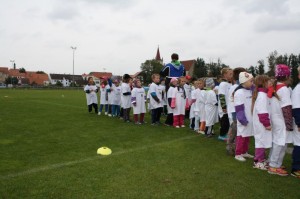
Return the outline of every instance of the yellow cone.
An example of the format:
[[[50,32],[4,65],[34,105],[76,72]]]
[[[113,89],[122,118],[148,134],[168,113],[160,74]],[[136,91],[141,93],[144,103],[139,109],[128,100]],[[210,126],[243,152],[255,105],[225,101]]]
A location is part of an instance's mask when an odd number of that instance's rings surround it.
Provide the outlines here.
[[[109,155],[113,152],[112,151],[110,148],[106,147],[100,147],[102,148],[98,148],[97,153],[97,154],[104,155]]]

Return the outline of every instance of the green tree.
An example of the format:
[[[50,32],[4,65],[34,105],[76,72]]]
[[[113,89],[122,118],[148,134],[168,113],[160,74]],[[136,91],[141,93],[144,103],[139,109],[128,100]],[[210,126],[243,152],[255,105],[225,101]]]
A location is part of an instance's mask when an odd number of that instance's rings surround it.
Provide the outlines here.
[[[37,71],[36,74],[45,74],[45,72],[43,71]]]
[[[58,81],[56,82],[56,86],[61,87],[63,86],[62,82]]]
[[[6,84],[9,85],[7,84],[17,85],[18,83],[18,79],[15,77],[8,76],[5,80],[5,84]]]
[[[296,86],[299,81],[298,76],[298,72],[297,68],[300,66],[300,62],[299,57],[300,59],[300,53],[299,56],[297,56],[293,54],[291,54],[288,59],[288,63],[287,65],[291,67],[291,76],[293,80],[292,87]]]
[[[265,74],[265,71],[264,66],[265,68],[264,60],[262,59],[258,61],[258,69],[257,74],[261,75]]]
[[[26,72],[25,68],[20,68],[19,71],[21,73],[26,73]]]
[[[197,78],[206,77],[207,75],[207,65],[206,65],[204,60],[201,58],[197,58],[195,63],[194,70],[194,77]]]
[[[152,82],[151,76],[155,73],[159,74],[163,66],[159,61],[153,59],[151,60],[147,60],[143,63],[141,64],[140,68],[142,72],[141,75],[143,76],[144,84],[148,84]]]
[[[254,76],[252,77],[255,77],[257,73],[256,74],[257,70],[254,66],[251,66],[246,70]]]
[[[276,50],[273,52],[271,52],[267,58],[268,58],[268,62],[269,66],[268,64],[269,69],[268,74],[270,76],[275,76],[275,68],[277,56],[278,54]]]

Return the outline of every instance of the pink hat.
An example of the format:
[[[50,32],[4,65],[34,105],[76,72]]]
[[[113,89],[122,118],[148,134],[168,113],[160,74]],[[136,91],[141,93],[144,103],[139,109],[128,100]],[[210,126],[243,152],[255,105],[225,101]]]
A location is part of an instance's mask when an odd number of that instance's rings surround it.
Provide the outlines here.
[[[282,64],[278,64],[280,65],[276,65],[275,74],[276,79],[278,77],[289,77],[291,74],[290,68],[286,65]]]
[[[172,83],[176,81],[177,83],[178,79],[173,77],[170,81]]]

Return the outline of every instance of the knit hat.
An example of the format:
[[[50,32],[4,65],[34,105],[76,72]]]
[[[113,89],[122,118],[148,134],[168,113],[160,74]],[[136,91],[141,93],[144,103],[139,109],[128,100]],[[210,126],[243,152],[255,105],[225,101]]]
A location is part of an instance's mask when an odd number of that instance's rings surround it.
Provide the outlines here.
[[[214,80],[211,78],[207,78],[205,81],[206,86],[207,88],[211,88],[215,86]]]
[[[177,83],[178,79],[173,77],[170,81],[170,83],[172,83],[176,81]]]
[[[282,64],[278,64],[280,65],[276,65],[275,74],[276,79],[278,77],[289,77],[291,74],[290,68],[286,65]]]
[[[241,84],[246,82],[251,79],[253,79],[253,78],[252,74],[245,72],[241,72],[239,75],[239,83]]]

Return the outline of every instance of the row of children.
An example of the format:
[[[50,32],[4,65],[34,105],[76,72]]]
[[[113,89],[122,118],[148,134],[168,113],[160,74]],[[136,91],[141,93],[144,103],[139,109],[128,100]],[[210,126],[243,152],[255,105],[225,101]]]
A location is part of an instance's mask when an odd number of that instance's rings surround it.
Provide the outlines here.
[[[168,113],[165,124],[177,128],[184,127],[184,115],[188,109],[191,122],[190,127],[197,132],[206,134],[207,137],[211,137],[213,133],[213,127],[216,122],[220,121],[220,134],[219,139],[227,140],[227,151],[235,155],[235,159],[241,161],[245,161],[245,158],[254,158],[248,152],[250,137],[254,135],[255,141],[255,147],[254,168],[265,170],[272,174],[285,175],[289,174],[282,165],[283,158],[285,153],[286,143],[294,143],[293,157],[292,176],[300,177],[300,133],[299,129],[300,125],[300,100],[296,101],[300,96],[300,88],[299,83],[292,93],[287,86],[290,76],[289,66],[279,65],[276,68],[275,82],[271,82],[268,76],[257,76],[254,81],[253,76],[246,72],[245,68],[236,68],[233,70],[229,68],[224,68],[221,73],[223,78],[219,86],[215,86],[215,81],[211,78],[195,80],[193,87],[188,81],[186,77],[175,78],[171,78],[167,91],[164,85],[160,84],[160,77],[157,73],[152,75],[152,83],[149,88],[147,97],[139,79],[134,81],[134,88],[131,87],[133,79],[125,73],[121,86],[119,86],[119,81],[115,80],[111,83],[105,81],[100,90],[100,108],[98,113],[97,103],[97,88],[90,78],[89,83],[84,89],[87,94],[87,101],[90,113],[94,105],[96,113],[100,114],[104,105],[106,114],[109,110],[107,104],[111,104],[112,110],[112,116],[119,116],[120,112],[120,106],[122,107],[123,117],[124,121],[129,122],[129,114],[132,106],[136,125],[144,123],[144,115],[146,111],[146,107],[145,103],[147,98],[149,99],[149,108],[151,112],[151,124],[154,125],[160,124],[160,117],[165,103],[167,106]],[[265,154],[267,148],[272,148],[267,161]],[[293,128],[292,109],[295,123]]]
[[[223,111],[223,116],[227,114],[230,126],[228,130],[227,151],[234,154],[236,160],[241,161],[246,161],[246,158],[254,158],[248,153],[250,137],[254,135],[255,145],[255,152],[253,168],[266,170],[271,174],[276,174],[282,176],[288,176],[286,168],[282,165],[285,154],[287,148],[287,144],[293,144],[294,146],[292,157],[293,161],[292,166],[291,175],[300,178],[300,83],[292,90],[288,86],[291,80],[290,75],[291,75],[290,68],[285,65],[276,65],[274,81],[265,75],[259,75],[254,78],[242,68],[237,68],[233,70],[233,85],[229,84],[222,98],[220,90],[224,84],[219,85],[219,104]],[[220,122],[221,128],[227,128],[227,124],[221,122],[223,118],[220,114]],[[269,158],[266,157],[266,149],[270,149]],[[300,66],[298,70],[300,80]]]

